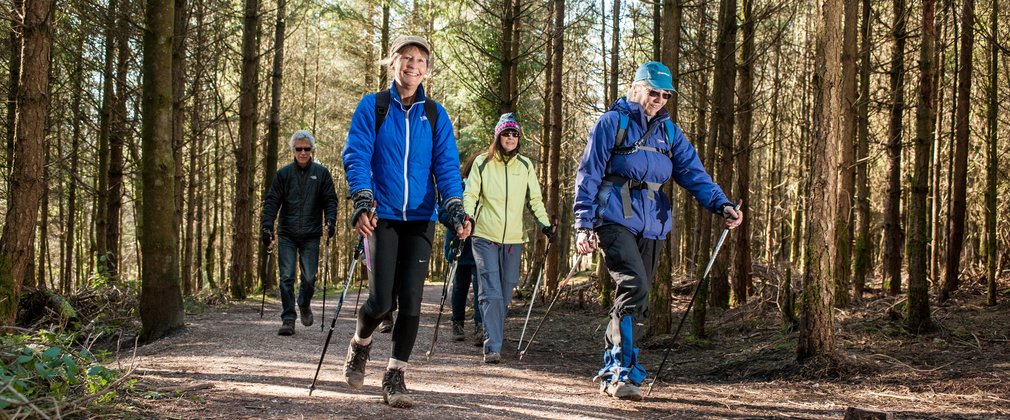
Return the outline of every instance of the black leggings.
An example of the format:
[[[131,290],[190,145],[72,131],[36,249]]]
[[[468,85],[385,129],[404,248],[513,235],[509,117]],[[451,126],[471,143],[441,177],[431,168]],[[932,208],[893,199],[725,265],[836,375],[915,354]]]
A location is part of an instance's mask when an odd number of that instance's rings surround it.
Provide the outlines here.
[[[379,219],[371,239],[375,244],[373,275],[370,279],[370,294],[359,313],[356,331],[357,337],[368,338],[380,324],[384,316],[394,308],[394,297],[399,311],[395,321],[392,337],[392,357],[400,361],[407,362],[412,351],[418,330],[424,281],[427,275],[434,231],[434,223],[429,221],[399,221]]]

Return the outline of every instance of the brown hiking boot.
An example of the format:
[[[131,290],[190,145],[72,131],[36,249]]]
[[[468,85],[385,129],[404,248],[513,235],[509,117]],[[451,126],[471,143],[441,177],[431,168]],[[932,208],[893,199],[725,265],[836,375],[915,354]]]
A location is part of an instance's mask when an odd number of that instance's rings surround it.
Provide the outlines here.
[[[404,381],[404,371],[399,369],[388,369],[384,375],[382,383],[383,399],[389,406],[397,408],[410,408],[414,405],[414,401],[408,394]]]
[[[372,343],[366,346],[357,344],[352,336],[348,349],[345,365],[345,380],[352,388],[359,389],[363,388],[363,383],[364,379],[366,362],[369,360],[369,354]]]
[[[464,341],[466,337],[465,338],[465,334],[464,325],[462,321],[452,321],[452,341]]]
[[[278,336],[290,336],[295,334],[295,325],[294,320],[283,320],[282,325],[278,331]]]
[[[313,313],[312,312],[310,306],[300,306],[299,309],[300,314],[301,322],[304,326],[309,326],[313,325],[314,321]]]

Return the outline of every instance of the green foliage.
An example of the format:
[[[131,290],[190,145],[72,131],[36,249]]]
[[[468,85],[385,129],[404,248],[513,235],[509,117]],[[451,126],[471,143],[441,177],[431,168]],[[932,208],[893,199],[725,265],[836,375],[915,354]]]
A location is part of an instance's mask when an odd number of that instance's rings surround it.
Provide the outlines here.
[[[41,330],[32,335],[10,335],[0,337],[0,411],[25,403],[44,399],[56,403],[70,399],[94,395],[101,392],[121,376],[121,372],[106,368],[101,362],[101,354],[96,354],[85,348],[74,348],[74,336]],[[115,392],[109,392],[97,397],[100,402],[110,401],[116,396]]]

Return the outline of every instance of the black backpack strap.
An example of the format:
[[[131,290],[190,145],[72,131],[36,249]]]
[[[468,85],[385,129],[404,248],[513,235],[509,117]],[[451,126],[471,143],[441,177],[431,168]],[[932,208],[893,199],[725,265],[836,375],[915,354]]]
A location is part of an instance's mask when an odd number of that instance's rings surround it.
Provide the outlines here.
[[[439,114],[438,109],[438,102],[430,99],[426,99],[424,103],[424,110],[429,123],[431,128],[432,135],[432,139],[435,139],[437,123]]]
[[[375,108],[375,131],[377,134],[388,112],[391,100],[391,95],[389,89],[378,92],[376,95]]]

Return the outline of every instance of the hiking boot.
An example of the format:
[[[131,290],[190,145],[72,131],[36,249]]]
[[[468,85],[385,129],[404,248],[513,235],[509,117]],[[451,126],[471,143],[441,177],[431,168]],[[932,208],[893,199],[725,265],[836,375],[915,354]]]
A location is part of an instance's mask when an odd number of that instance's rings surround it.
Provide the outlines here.
[[[278,331],[278,336],[291,336],[295,334],[295,325],[294,320],[283,320],[282,325]]]
[[[636,401],[641,401],[643,397],[640,387],[629,382],[620,381],[618,382],[601,382],[601,393],[618,399]]]
[[[489,352],[484,354],[484,364],[498,364],[501,360],[501,356],[499,352]]]
[[[301,322],[304,326],[309,326],[313,325],[314,319],[310,306],[299,306]]]
[[[414,402],[408,394],[404,381],[404,371],[399,369],[388,369],[384,375],[382,382],[383,401],[393,408],[409,408],[413,406]]]
[[[484,330],[480,324],[476,325],[473,340],[473,344],[475,347],[479,347],[483,346],[484,342]]]
[[[465,341],[465,334],[464,325],[462,321],[452,321],[452,337],[453,341]]]
[[[359,389],[363,388],[363,384],[365,373],[365,369],[366,363],[369,359],[369,355],[372,344],[364,345],[357,344],[352,337],[351,341],[348,348],[345,366],[345,380],[352,388]]]
[[[393,329],[394,325],[394,321],[391,316],[383,319],[378,329],[379,333],[390,333]]]

